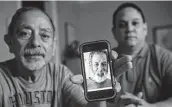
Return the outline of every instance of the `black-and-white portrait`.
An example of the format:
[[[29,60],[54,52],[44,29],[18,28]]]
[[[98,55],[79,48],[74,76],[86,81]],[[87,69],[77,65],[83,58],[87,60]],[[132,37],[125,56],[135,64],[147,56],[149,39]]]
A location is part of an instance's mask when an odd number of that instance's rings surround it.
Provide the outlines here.
[[[89,52],[85,52],[84,55],[85,69],[87,81],[87,87],[88,91],[93,91],[107,89],[112,89],[112,86],[110,74],[109,63],[107,55],[108,55],[107,50],[107,49],[103,50]]]
[[[15,1],[0,1],[0,60],[0,107],[86,107],[86,106],[93,107],[148,107],[172,107],[172,51],[172,43],[172,29],[171,25],[172,21],[172,1],[77,1],[25,1],[17,0]],[[97,101],[96,103],[88,102],[85,98],[83,84],[83,78],[80,53],[78,47],[83,43],[98,40],[105,40],[109,41],[112,50],[110,54],[112,62],[112,71],[114,82],[111,78],[107,54],[107,50],[100,50],[84,53],[85,70],[87,81],[87,88],[90,93],[101,90],[110,89],[114,89],[118,96],[106,101]],[[153,29],[157,30],[153,33]]]

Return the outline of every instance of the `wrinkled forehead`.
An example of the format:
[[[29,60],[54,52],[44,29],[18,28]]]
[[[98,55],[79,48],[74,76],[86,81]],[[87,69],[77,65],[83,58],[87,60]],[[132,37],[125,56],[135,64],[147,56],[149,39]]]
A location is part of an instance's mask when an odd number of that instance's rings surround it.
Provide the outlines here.
[[[142,17],[140,12],[134,8],[130,7],[127,7],[119,11],[116,18],[117,18],[116,22],[117,21],[125,20],[123,21],[127,20],[125,21],[132,20],[139,20],[143,21]]]
[[[32,24],[36,24],[34,25],[38,24],[43,27],[45,26],[46,28],[46,26],[50,28],[51,29],[53,29],[53,27],[50,21],[50,20],[46,14],[38,10],[29,10],[31,11],[24,12],[21,14],[20,15],[16,21],[17,26],[18,25],[25,24],[29,24],[27,25]]]
[[[107,58],[105,53],[101,52],[99,53],[95,53],[92,58],[92,61],[99,61],[97,62],[102,61],[107,61]]]

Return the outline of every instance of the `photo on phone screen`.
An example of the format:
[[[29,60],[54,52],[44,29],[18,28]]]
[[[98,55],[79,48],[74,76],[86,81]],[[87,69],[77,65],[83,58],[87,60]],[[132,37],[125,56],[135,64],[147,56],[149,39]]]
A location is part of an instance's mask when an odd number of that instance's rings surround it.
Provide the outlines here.
[[[105,40],[98,40],[100,41],[96,41],[86,42],[80,45],[81,60],[82,72],[84,80],[83,84],[84,88],[84,93],[86,100],[91,101],[105,100],[108,99],[112,98],[116,95],[116,91],[114,89],[113,78],[112,78],[113,76],[110,53],[111,51],[111,47],[109,42]]]
[[[110,71],[110,67],[108,59],[108,49],[104,49],[100,50],[96,50],[88,52],[84,52],[83,54],[84,60],[86,78],[87,92],[101,91],[104,90],[112,89],[112,85]]]

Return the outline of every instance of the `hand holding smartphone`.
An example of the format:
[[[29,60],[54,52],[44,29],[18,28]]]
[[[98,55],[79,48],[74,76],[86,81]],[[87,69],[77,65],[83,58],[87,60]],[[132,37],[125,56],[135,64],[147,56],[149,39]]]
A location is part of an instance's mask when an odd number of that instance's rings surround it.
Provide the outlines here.
[[[81,60],[82,68],[82,72],[84,80],[84,93],[87,100],[90,101],[105,100],[114,97],[116,93],[114,88],[113,79],[112,65],[110,56],[111,50],[110,44],[108,41],[104,40],[100,40],[100,41],[87,42],[80,45]]]

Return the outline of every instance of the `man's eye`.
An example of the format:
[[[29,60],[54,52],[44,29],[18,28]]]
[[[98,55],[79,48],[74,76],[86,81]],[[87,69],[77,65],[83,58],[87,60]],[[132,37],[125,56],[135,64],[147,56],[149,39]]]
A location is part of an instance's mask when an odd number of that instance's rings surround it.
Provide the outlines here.
[[[137,26],[139,25],[139,22],[134,21],[133,20],[132,25]]]
[[[94,64],[95,67],[99,66],[98,65],[98,63]]]
[[[50,38],[50,35],[45,34],[41,34],[41,38],[44,40],[46,40]]]
[[[124,23],[119,23],[118,27],[121,28],[125,28],[126,26],[126,24]]]
[[[29,39],[31,35],[30,33],[23,31],[21,31],[18,36],[19,38],[24,39]]]
[[[107,66],[107,63],[102,63],[102,66],[105,67]]]

